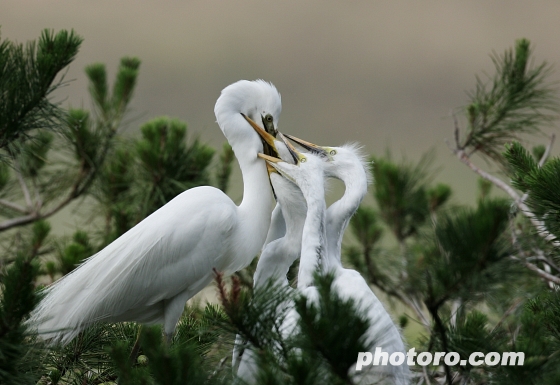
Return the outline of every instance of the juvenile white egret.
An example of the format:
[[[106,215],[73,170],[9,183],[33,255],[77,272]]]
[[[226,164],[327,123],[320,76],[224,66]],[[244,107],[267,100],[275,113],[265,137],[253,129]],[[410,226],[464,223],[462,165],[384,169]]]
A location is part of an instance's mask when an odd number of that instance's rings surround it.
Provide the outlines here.
[[[351,217],[356,211],[367,191],[367,186],[370,178],[366,163],[355,146],[329,147],[314,146],[309,149],[322,155],[328,154],[328,161],[321,164],[315,162],[307,163],[298,168],[280,162],[273,166],[300,186],[308,203],[317,202],[315,214],[307,213],[321,219],[321,198],[324,205],[322,186],[316,180],[311,186],[307,183],[310,176],[316,176],[323,172],[328,176],[334,177],[342,180],[346,187],[343,197],[331,205],[327,211],[325,222],[319,219],[307,230],[311,232],[312,238],[319,239],[326,235],[327,252],[322,254],[317,250],[318,256],[313,256],[311,248],[306,254],[302,248],[299,279],[304,279],[302,286],[309,284],[317,259],[322,257],[322,269],[334,274],[333,288],[342,299],[351,299],[358,305],[358,310],[368,318],[370,325],[366,337],[369,350],[374,351],[377,346],[390,354],[397,352],[405,353],[401,335],[388,313],[362,276],[355,270],[342,268],[341,249],[342,237]],[[404,362],[402,365],[372,366],[370,370],[360,373],[351,368],[351,374],[358,383],[368,383],[372,381],[402,385],[409,383],[409,368]],[[304,238],[302,244],[306,244],[306,238],[311,234],[304,229]],[[312,145],[295,138],[289,137],[301,144]],[[307,266],[307,270],[301,270],[302,265]],[[326,221],[326,230],[321,230]],[[312,298],[317,295],[312,291]]]
[[[307,210],[305,200],[299,188],[287,179],[272,171],[270,177],[278,202],[277,209],[282,211],[286,230],[284,236],[280,237],[265,245],[257,265],[254,276],[254,289],[264,288],[267,284],[273,284],[277,287],[281,286],[290,291],[287,275],[289,268],[299,256],[301,250],[302,232]],[[238,377],[248,384],[257,384],[256,376],[257,372],[256,360],[252,349],[244,349],[242,338],[237,335],[235,347],[233,351],[232,366]],[[278,305],[283,308],[294,307],[291,298]],[[274,309],[276,314],[282,313],[284,309]]]
[[[343,197],[331,205],[327,211],[327,223],[326,227],[327,241],[327,250],[324,268],[334,274],[333,289],[344,299],[352,299],[359,305],[358,309],[367,316],[370,323],[367,335],[370,342],[369,351],[374,352],[376,347],[380,347],[390,355],[395,352],[405,353],[405,349],[400,332],[381,302],[372,291],[363,277],[355,270],[342,268],[341,259],[341,246],[343,235],[351,217],[358,208],[367,191],[367,187],[371,180],[370,173],[365,158],[355,145],[347,145],[339,147],[326,147],[318,146],[294,137],[285,135],[310,151],[328,155],[328,161],[324,163],[324,172],[328,176],[340,179],[345,185],[345,191]],[[353,373],[354,378],[360,383],[370,383],[374,380],[378,381],[382,380],[400,385],[409,383],[410,374],[408,366],[405,361],[402,365],[372,366],[370,370]]]
[[[297,154],[299,162],[295,165],[289,164],[278,159],[262,154],[258,155],[263,158],[283,176],[298,186],[306,202],[307,210],[302,231],[300,262],[298,276],[298,291],[313,298],[315,290],[313,286],[313,275],[320,267],[326,256],[326,231],[325,227],[326,215],[326,205],[324,197],[324,186],[323,161],[320,157],[313,154]]]
[[[253,128],[275,134],[281,109],[280,95],[274,86],[261,80],[251,81],[242,80],[226,87],[218,99],[214,109],[218,124],[232,147],[241,169],[244,185],[243,201],[237,207],[228,196],[218,189],[207,186],[190,189],[179,195],[46,290],[46,295],[33,313],[29,322],[44,338],[66,343],[85,327],[97,321],[109,322],[132,321],[148,324],[162,323],[167,339],[171,337],[187,300],[207,285],[213,278],[213,269],[230,274],[247,266],[262,247],[268,230],[273,200],[265,162],[256,156],[263,151],[263,143]],[[261,127],[255,121],[263,123]]]

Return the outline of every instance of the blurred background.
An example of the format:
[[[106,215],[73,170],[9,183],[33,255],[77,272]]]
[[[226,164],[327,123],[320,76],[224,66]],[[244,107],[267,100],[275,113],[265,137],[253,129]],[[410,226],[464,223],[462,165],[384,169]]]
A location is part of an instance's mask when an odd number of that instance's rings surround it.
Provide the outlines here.
[[[282,95],[283,111],[280,122],[280,130],[320,144],[338,145],[348,141],[361,142],[369,153],[382,155],[389,148],[394,158],[415,161],[425,152],[434,147],[437,156],[434,166],[440,170],[435,179],[452,185],[455,201],[471,204],[474,199],[475,176],[448,151],[443,139],[452,137],[452,112],[467,102],[466,92],[474,87],[476,74],[492,71],[491,52],[501,53],[522,36],[531,41],[537,61],[560,62],[560,51],[558,47],[560,3],[552,0],[535,2],[483,1],[456,2],[356,1],[209,1],[54,1],[3,0],[0,6],[1,37],[22,43],[38,38],[43,28],[73,29],[86,40],[65,77],[72,82],[56,93],[64,106],[91,108],[84,67],[94,62],[105,62],[112,80],[121,57],[126,55],[141,58],[140,75],[128,118],[127,133],[136,135],[142,123],[156,116],[167,115],[187,121],[190,137],[196,136],[216,148],[221,148],[224,138],[215,121],[213,106],[222,88],[237,80],[262,78],[275,84]],[[241,198],[240,174],[235,170],[230,192],[234,199]]]

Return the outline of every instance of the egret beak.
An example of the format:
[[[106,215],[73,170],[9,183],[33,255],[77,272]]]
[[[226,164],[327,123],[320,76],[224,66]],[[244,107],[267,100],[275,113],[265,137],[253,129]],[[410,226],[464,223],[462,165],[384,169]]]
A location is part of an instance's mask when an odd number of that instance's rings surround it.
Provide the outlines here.
[[[292,146],[291,148],[291,152],[294,157],[294,159],[296,163],[294,164],[298,165],[307,161],[307,159],[304,155],[300,153]],[[270,156],[263,154],[258,153],[257,156],[267,161],[267,163],[273,166],[275,165],[272,163],[278,163],[283,162],[283,160],[279,158]]]
[[[276,163],[282,162],[282,160],[278,158],[273,157],[265,154],[259,153],[257,155],[258,157],[267,161],[267,165],[271,163],[269,162]]]
[[[246,114],[240,113],[244,118],[253,128],[259,135],[263,141],[263,151],[269,155],[279,155],[274,142],[276,138],[257,125],[253,120],[245,115]]]
[[[273,157],[263,154],[259,153],[258,156],[266,161],[267,165],[275,169],[277,173],[286,178],[292,182],[297,184],[295,180],[287,173],[285,171],[283,166],[294,167],[293,165],[290,165],[281,159]],[[301,162],[305,162],[306,158],[302,156]],[[284,163],[284,165],[280,165],[280,163]]]
[[[323,157],[329,157],[329,151],[323,147],[320,146],[298,138],[291,135],[285,134],[285,137],[296,143],[307,150],[311,152],[319,155]]]
[[[286,138],[282,133],[278,132],[278,134],[280,137],[280,138],[286,146],[289,152],[293,159],[295,164],[297,164],[299,161],[299,154],[295,148]]]
[[[272,173],[278,173],[278,171],[272,166],[267,162],[266,161],[267,172],[269,176],[269,179]]]

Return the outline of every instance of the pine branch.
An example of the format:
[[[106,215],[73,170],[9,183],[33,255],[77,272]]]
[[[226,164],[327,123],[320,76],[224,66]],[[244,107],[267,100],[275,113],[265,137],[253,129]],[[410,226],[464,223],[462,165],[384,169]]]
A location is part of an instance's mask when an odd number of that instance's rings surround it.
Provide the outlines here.
[[[12,202],[2,199],[0,199],[0,205],[1,205],[24,214],[28,213],[28,209],[16,203]]]
[[[55,35],[52,31],[44,30],[37,44],[33,42],[28,43],[25,50],[22,45],[17,45],[10,42],[3,42],[1,51],[4,61],[0,69],[0,108],[0,148],[9,148],[14,141],[22,137],[35,128],[47,128],[54,129],[58,122],[59,112],[58,107],[48,100],[48,96],[61,85],[62,80],[56,84],[53,83],[58,73],[66,67],[74,59],[83,39],[72,32],[62,30]]]
[[[465,113],[468,124],[468,131],[464,140],[459,143],[458,149],[468,151],[469,156],[476,152],[497,161],[501,161],[501,145],[516,139],[523,134],[540,132],[541,126],[549,124],[557,118],[558,108],[558,101],[555,88],[547,83],[548,77],[551,73],[551,67],[545,62],[535,67],[530,66],[531,49],[529,41],[525,39],[516,40],[515,50],[506,50],[503,56],[493,55],[492,60],[495,66],[495,74],[490,82],[490,88],[477,76],[476,89],[469,94],[471,100],[469,105],[465,108]],[[459,142],[457,135],[455,140]]]
[[[435,325],[435,330],[439,335],[442,345],[443,352],[447,354],[449,351],[448,347],[447,334],[446,329],[440,317],[438,312],[440,307],[442,303],[441,301],[435,302],[431,297],[433,292],[432,287],[432,282],[431,277],[428,273],[427,278],[428,291],[430,297],[425,302],[428,309],[434,321]],[[450,369],[448,365],[444,362],[443,364],[446,375],[446,381],[448,385],[452,385],[452,378]]]
[[[535,272],[542,278],[547,281],[552,282],[556,284],[560,284],[560,278],[545,271],[541,269],[537,266],[531,263],[526,260],[521,259],[515,256],[513,256],[509,257],[513,260],[519,261],[530,270]]]
[[[449,148],[456,155],[459,160],[470,168],[474,172],[480,176],[505,192],[510,196],[515,204],[523,215],[528,218],[536,229],[538,234],[547,241],[551,242],[554,246],[559,247],[560,243],[553,234],[548,231],[543,221],[539,220],[538,218],[523,201],[521,196],[509,185],[498,178],[481,169],[473,163],[465,151],[457,148]]]

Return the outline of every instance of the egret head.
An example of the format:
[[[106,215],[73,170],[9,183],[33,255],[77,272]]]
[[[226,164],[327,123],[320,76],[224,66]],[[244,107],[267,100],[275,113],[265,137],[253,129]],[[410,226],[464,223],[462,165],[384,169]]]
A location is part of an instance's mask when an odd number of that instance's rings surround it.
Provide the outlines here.
[[[219,125],[230,144],[243,143],[247,146],[253,145],[258,138],[254,131],[256,127],[276,138],[279,117],[281,110],[281,98],[275,86],[262,80],[251,81],[242,80],[225,87],[216,103],[214,111]]]
[[[361,146],[355,143],[350,143],[337,147],[320,146],[295,137],[290,135],[285,134],[285,136],[310,152],[319,156],[327,162],[325,166],[325,172],[328,177],[333,177],[345,181],[358,179],[362,179],[369,185],[372,181],[371,168],[370,170],[371,163],[367,158],[363,151]]]
[[[277,173],[294,183],[300,188],[304,195],[314,194],[318,191],[323,192],[324,186],[324,168],[325,162],[318,156],[314,154],[304,154],[294,151],[298,159],[297,164],[291,164],[280,159],[263,154],[258,154],[258,156],[266,160],[267,164],[275,169]]]

